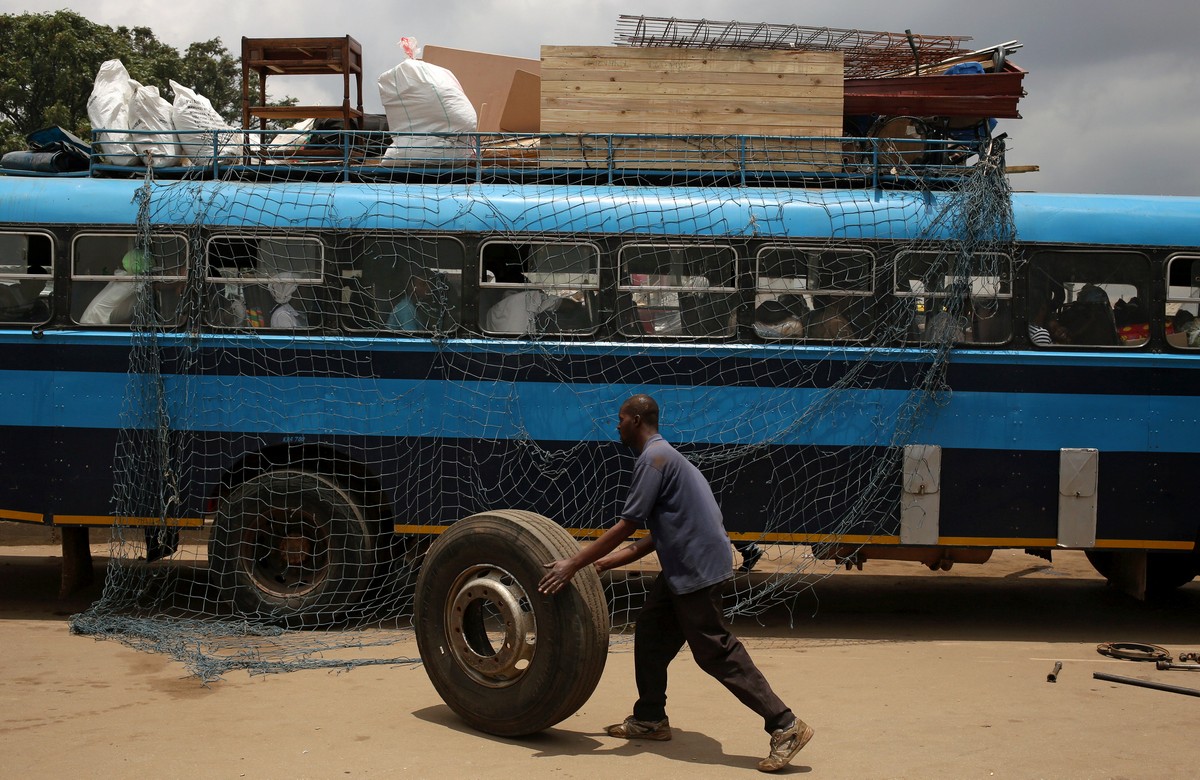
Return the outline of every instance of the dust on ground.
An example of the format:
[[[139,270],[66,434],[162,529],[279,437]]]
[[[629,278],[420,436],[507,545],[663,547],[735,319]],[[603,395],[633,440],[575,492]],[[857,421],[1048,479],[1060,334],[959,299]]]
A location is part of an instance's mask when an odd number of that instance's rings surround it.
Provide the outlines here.
[[[839,570],[784,608],[733,624],[779,694],[816,729],[816,738],[781,775],[838,778],[1192,778],[1200,761],[1196,697],[1093,680],[1095,670],[1199,689],[1200,676],[1099,656],[1094,647],[1102,641],[1135,641],[1163,645],[1174,653],[1200,650],[1200,583],[1192,583],[1158,604],[1142,604],[1103,584],[1080,553],[1056,552],[1053,564],[1017,551],[998,551],[989,563],[934,573],[916,563],[868,562],[863,572]],[[664,743],[624,742],[607,737],[602,728],[628,714],[634,693],[633,656],[628,638],[616,637],[598,691],[573,717],[533,738],[503,739],[472,731],[441,702],[420,665],[362,667],[346,673],[317,670],[255,676],[237,671],[206,687],[167,658],[69,633],[68,618],[99,596],[107,547],[96,545],[97,583],[65,600],[58,599],[58,548],[34,537],[0,546],[0,702],[0,741],[5,746],[1,777],[373,778],[686,778],[752,777],[768,742],[754,716],[682,654],[672,667],[670,711],[675,739]],[[393,648],[396,655],[417,655],[410,635]],[[1057,660],[1063,663],[1056,684],[1045,680]],[[771,550],[777,565],[785,553]]]

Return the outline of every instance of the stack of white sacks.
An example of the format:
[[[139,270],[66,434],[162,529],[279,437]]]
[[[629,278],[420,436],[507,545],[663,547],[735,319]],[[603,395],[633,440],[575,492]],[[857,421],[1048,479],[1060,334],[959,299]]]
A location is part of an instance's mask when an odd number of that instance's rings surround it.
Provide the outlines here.
[[[95,143],[104,162],[118,165],[163,167],[189,164],[201,165],[212,164],[215,155],[223,161],[238,156],[229,131],[234,130],[216,111],[207,98],[172,80],[169,83],[175,99],[171,104],[161,96],[157,87],[143,85],[131,78],[119,59],[104,62],[96,77],[93,91],[88,102],[88,115],[93,129],[109,131],[95,136]],[[161,134],[154,131],[179,131],[179,134]]]
[[[394,133],[392,143],[383,156],[385,162],[392,162],[469,157],[473,150],[472,142],[458,135],[476,132],[478,115],[451,70],[417,59],[417,41],[407,37],[400,40],[406,56],[405,60],[379,77],[378,84],[390,131]]]
[[[154,86],[144,86],[131,78],[119,59],[106,61],[98,72],[87,108],[92,128],[107,130],[93,140],[104,162],[118,165],[163,167],[189,164],[200,165],[236,158],[238,151],[232,140],[233,127],[227,124],[204,96],[172,80],[173,103],[168,103]],[[419,60],[416,40],[404,37],[401,41],[406,57],[400,64],[382,74],[377,82],[393,140],[383,159],[390,162],[471,157],[473,144],[461,135],[477,131],[477,113],[451,70]],[[305,136],[293,133],[274,139],[273,144],[291,147],[302,144]],[[178,131],[177,135],[159,134],[152,131]],[[293,130],[309,129],[310,125],[297,125]]]

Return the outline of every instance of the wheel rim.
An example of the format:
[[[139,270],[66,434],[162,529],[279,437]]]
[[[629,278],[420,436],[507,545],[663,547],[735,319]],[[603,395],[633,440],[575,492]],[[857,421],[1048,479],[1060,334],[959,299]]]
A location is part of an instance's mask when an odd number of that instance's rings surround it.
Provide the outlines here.
[[[328,524],[308,508],[264,507],[255,522],[247,522],[247,531],[243,538],[243,554],[239,558],[254,586],[264,592],[280,598],[301,597],[319,589],[329,575]]]
[[[502,689],[518,681],[532,662],[536,644],[536,619],[527,593],[510,573],[499,567],[487,564],[480,564],[469,568],[460,574],[448,592],[445,620],[448,646],[454,659],[466,673],[483,686]]]

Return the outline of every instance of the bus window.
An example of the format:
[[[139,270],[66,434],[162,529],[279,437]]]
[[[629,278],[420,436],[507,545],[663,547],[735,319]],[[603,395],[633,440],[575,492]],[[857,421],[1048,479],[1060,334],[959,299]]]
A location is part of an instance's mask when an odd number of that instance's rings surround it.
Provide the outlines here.
[[[727,338],[734,334],[736,325],[737,291],[736,285],[737,271],[736,254],[731,247],[629,244],[621,248],[619,255],[620,271],[619,308],[623,313],[620,332],[633,336],[679,336],[699,338]]]
[[[462,279],[465,251],[462,242],[448,237],[381,237],[369,236],[352,244],[350,265],[343,273],[343,313],[351,330],[388,330],[416,333],[450,333],[460,320]]]
[[[1010,339],[1012,332],[1012,261],[1007,255],[988,253],[973,254],[962,268],[957,258],[945,252],[913,251],[900,253],[896,259],[894,294],[908,304],[905,311],[907,340],[912,342],[1003,343]]]
[[[1116,347],[1138,347],[1149,341],[1149,316],[1140,301],[1149,301],[1150,279],[1150,261],[1142,254],[1129,252],[1077,251],[1046,251],[1034,255],[1029,266],[1028,318],[1031,338],[1035,345],[1044,346],[1046,334],[1052,344]]]
[[[557,334],[578,335],[594,333],[596,328],[595,297],[599,287],[599,250],[595,245],[545,242],[512,243],[491,241],[482,245],[479,308],[479,326],[484,333],[491,335]]]
[[[0,233],[0,323],[39,324],[47,321],[51,313],[51,304],[53,260],[52,242],[49,236],[41,234]]]
[[[772,339],[852,340],[872,330],[871,323],[865,318],[867,298],[873,291],[874,255],[862,249],[828,249],[782,246],[764,246],[757,255],[755,315],[755,330],[760,337]]]
[[[146,249],[135,248],[135,233],[121,234],[80,234],[73,240],[72,248],[71,315],[75,322],[88,325],[132,324],[136,314],[145,318],[146,325],[169,326],[182,322],[183,290],[187,274],[187,243],[182,236],[162,235],[153,237]],[[143,294],[149,294],[143,299],[153,305],[149,308],[139,308],[138,302]]]
[[[1200,255],[1179,255],[1170,258],[1167,263],[1166,330],[1168,343],[1174,346],[1189,348],[1200,348]]]
[[[208,279],[212,293],[207,315],[209,323],[220,327],[250,328],[307,329],[321,325],[324,308],[320,289],[323,279],[324,246],[318,239],[310,237],[248,236],[215,236],[209,240],[206,250],[208,259]]]

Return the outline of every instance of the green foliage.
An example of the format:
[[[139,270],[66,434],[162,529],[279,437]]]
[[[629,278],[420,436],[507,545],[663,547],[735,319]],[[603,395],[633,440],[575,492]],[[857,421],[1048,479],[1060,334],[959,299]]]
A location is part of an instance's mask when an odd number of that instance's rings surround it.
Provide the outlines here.
[[[69,10],[52,13],[0,14],[0,153],[25,147],[24,135],[55,124],[86,138],[90,132],[86,106],[100,65],[109,59],[120,59],[134,80],[159,87],[164,97],[170,99],[168,79],[172,79],[207,96],[217,111],[235,126],[241,123],[241,61],[229,53],[218,38],[190,44],[182,53],[157,39],[149,27],[112,27],[96,24]]]
[[[47,125],[46,119],[52,108],[64,127],[77,133],[88,131],[86,104],[98,66],[116,50],[113,31],[109,28],[96,25],[76,14],[64,11],[53,14],[0,15],[0,116],[11,129],[8,134],[24,135]]]

